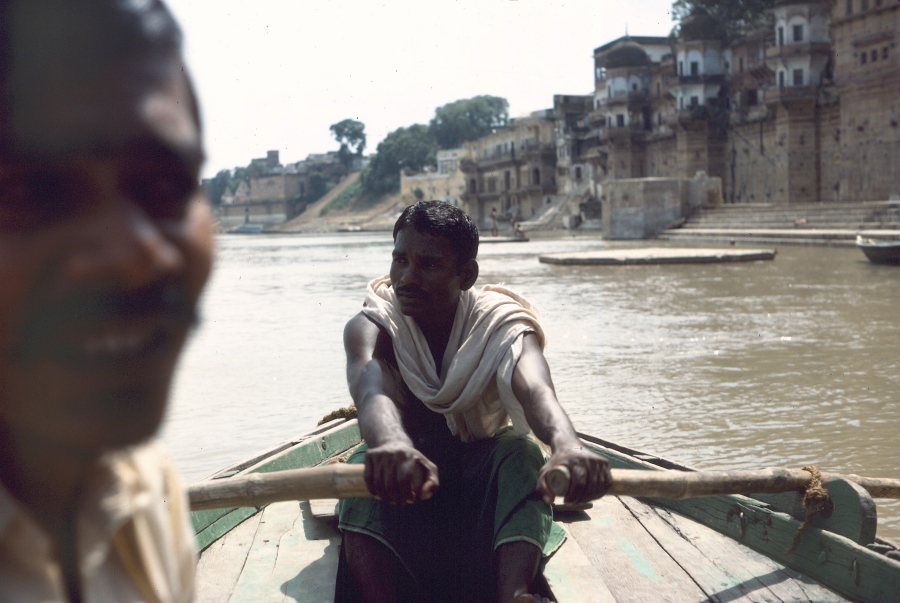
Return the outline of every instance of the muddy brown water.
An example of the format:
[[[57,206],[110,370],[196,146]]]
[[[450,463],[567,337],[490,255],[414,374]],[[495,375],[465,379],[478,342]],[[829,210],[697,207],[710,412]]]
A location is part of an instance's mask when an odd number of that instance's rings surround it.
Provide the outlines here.
[[[541,306],[550,343],[546,351],[560,399],[579,430],[704,469],[731,469],[814,464],[825,470],[900,479],[900,267],[872,266],[856,248],[783,246],[774,261],[727,264],[635,266],[558,266],[538,263],[538,254],[594,249],[605,244],[596,238],[562,238],[482,245],[480,283],[503,282]],[[391,242],[387,233],[331,236],[273,235],[223,235],[218,238],[217,266],[202,303],[203,320],[181,362],[163,436],[186,480],[198,480],[229,464],[311,428],[327,412],[348,404],[341,337],[344,322],[360,308],[367,281],[388,271]],[[879,501],[879,535],[900,540],[900,503]]]

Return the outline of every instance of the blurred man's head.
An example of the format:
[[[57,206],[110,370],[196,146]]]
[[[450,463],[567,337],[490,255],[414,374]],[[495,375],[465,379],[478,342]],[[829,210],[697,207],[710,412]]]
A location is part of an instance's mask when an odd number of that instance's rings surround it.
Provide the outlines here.
[[[160,424],[176,359],[194,319],[195,307],[211,266],[211,235],[208,208],[197,187],[202,153],[196,102],[180,56],[180,32],[165,7],[155,0],[19,0],[0,3],[0,193],[0,395],[0,426],[17,435],[91,454],[137,442],[151,435]]]

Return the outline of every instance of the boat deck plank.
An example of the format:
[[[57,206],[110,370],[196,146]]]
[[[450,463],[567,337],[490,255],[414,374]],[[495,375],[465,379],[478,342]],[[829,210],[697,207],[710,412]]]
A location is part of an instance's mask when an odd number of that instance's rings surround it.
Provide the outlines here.
[[[591,520],[574,522],[568,526],[570,532],[599,573],[618,603],[696,603],[708,601],[708,597],[693,580],[658,544],[618,497],[607,497],[594,502],[594,507],[586,512]]]
[[[546,563],[543,572],[548,584],[557,600],[561,603],[617,603],[615,598],[604,582],[600,573],[587,557],[575,538],[570,535],[563,544]]]
[[[335,579],[340,541],[338,533],[328,526],[315,520],[308,508],[294,501],[269,505],[263,512],[241,574],[229,599],[231,603],[303,601],[313,603],[324,603],[333,601]]]
[[[227,603],[242,572],[258,529],[262,513],[257,513],[237,526],[203,551],[197,566],[197,586],[194,603]]]
[[[623,498],[622,502],[665,551],[683,568],[688,572],[712,602],[725,603],[807,602],[840,603],[848,601],[830,590],[715,531],[663,508],[650,506],[631,498]]]

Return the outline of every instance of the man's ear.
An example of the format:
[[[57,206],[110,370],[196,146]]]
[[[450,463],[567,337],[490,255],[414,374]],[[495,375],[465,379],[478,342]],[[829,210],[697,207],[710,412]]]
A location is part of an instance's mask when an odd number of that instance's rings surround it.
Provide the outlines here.
[[[460,281],[460,289],[464,291],[470,289],[475,283],[479,274],[479,267],[477,261],[474,259],[469,259],[462,267],[459,272],[461,280]]]

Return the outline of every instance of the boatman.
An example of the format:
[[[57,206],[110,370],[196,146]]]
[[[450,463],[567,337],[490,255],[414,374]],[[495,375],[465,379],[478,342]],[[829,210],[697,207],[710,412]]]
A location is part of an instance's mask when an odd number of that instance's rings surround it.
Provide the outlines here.
[[[211,266],[211,231],[208,207],[198,190],[198,171],[203,159],[196,102],[180,56],[180,31],[159,0],[8,0],[0,3],[0,336],[0,602],[190,602],[195,553],[181,489],[163,450],[149,440],[161,423],[176,360],[195,319],[195,307]]]
[[[478,228],[459,208],[439,201],[422,201],[406,209],[395,224],[390,274],[369,283],[363,310],[348,322],[344,335],[350,391],[358,410],[364,443],[347,462],[364,462],[366,483],[376,499],[349,499],[341,502],[340,527],[344,536],[343,556],[338,578],[338,601],[499,601],[503,603],[541,601],[534,584],[541,557],[562,541],[551,515],[552,496],[545,474],[553,466],[567,466],[573,479],[565,500],[579,503],[603,494],[610,484],[607,460],[584,449],[558,401],[543,352],[544,335],[534,305],[508,289],[496,285],[473,290],[478,274]],[[546,463],[539,447],[525,436],[530,430],[553,451]]]

